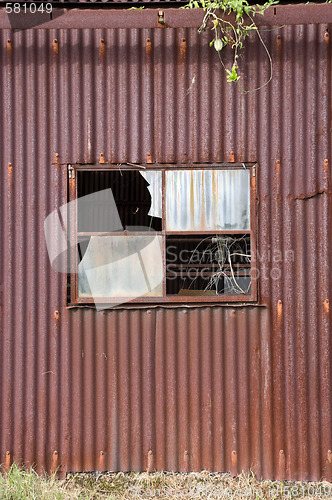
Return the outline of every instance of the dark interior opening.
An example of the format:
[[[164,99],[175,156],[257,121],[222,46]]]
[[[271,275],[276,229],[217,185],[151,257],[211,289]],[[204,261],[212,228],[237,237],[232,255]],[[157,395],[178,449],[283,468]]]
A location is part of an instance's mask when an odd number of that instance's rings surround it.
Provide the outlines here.
[[[250,235],[246,234],[212,235],[183,235],[170,236],[166,237],[166,291],[168,295],[208,295],[231,294],[243,294],[250,293],[251,282],[250,273],[251,266],[250,245]]]
[[[125,171],[106,171],[77,171],[77,178],[78,198],[97,193],[101,194],[84,200],[84,210],[78,210],[78,232],[110,232],[114,231],[113,219],[111,211],[114,210],[112,195],[113,195],[116,206],[121,222],[122,228],[119,230],[136,231],[148,231],[150,230],[161,231],[162,225],[162,219],[158,217],[148,215],[151,207],[151,195],[148,189],[149,184],[139,171],[135,170]],[[111,190],[111,192],[105,190]]]

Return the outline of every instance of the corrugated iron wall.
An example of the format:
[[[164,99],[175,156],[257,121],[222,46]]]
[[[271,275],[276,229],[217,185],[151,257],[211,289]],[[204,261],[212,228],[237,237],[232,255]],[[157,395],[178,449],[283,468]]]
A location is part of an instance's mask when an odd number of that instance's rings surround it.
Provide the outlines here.
[[[241,472],[252,467],[260,477],[303,479],[332,478],[332,370],[330,302],[331,292],[331,45],[326,34],[327,25],[295,25],[261,32],[273,60],[272,82],[260,90],[242,94],[239,89],[255,89],[269,79],[270,68],[267,53],[257,37],[250,37],[239,86],[228,84],[215,51],[208,47],[209,33],[198,35],[196,29],[96,29],[1,31],[0,129],[1,179],[1,262],[2,306],[0,358],[0,463],[23,460],[49,470],[61,466],[60,471],[105,470],[202,470]],[[259,304],[252,306],[193,307],[107,310],[66,309],[66,276],[51,270],[43,234],[44,219],[53,210],[66,202],[66,162],[97,162],[102,152],[107,162],[145,162],[149,152],[155,162],[211,162],[228,160],[232,150],[236,161],[257,161],[258,204]]]

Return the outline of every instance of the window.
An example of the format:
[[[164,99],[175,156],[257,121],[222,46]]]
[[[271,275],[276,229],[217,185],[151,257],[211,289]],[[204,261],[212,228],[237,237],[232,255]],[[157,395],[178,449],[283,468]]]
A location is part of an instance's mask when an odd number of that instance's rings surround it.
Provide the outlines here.
[[[254,301],[257,297],[256,283],[251,276],[255,263],[255,168],[254,164],[198,165],[192,166],[154,165],[148,164],[144,166],[124,165],[117,166],[99,165],[81,165],[69,166],[69,190],[70,266],[78,271],[68,276],[68,301],[72,303],[119,304],[125,302],[146,302],[161,303]]]

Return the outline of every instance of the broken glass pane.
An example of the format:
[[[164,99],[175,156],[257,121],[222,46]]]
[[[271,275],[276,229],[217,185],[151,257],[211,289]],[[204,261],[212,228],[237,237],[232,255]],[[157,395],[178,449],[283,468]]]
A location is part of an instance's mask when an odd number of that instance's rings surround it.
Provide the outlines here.
[[[137,170],[116,169],[105,171],[81,171],[77,172],[78,186],[78,205],[77,209],[78,227],[78,232],[111,232],[125,229],[138,231],[141,226],[146,230],[161,230],[162,197],[161,190],[162,175],[160,171],[150,171],[142,173]]]
[[[148,189],[150,193],[151,197],[151,206],[148,214],[149,216],[161,218],[162,216],[162,171],[147,171],[149,170],[140,172],[141,175],[145,178],[148,183]]]
[[[179,170],[166,172],[166,229],[170,231],[234,230],[248,230],[250,226],[250,173],[248,169],[227,169],[223,170]]]
[[[250,293],[251,282],[250,273],[251,267],[250,236],[245,234],[221,235],[197,235],[174,235],[166,237],[166,294],[171,295],[197,295],[246,294]]]

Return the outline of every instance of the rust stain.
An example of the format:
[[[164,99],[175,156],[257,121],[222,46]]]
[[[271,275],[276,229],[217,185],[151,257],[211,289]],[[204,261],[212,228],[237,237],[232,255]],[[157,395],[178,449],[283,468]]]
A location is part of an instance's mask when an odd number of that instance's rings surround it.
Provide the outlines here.
[[[75,193],[76,189],[76,185],[75,178],[69,178],[68,182],[69,184],[69,192],[71,193]]]
[[[152,157],[150,153],[147,153],[147,163],[151,163],[149,164],[153,163]]]
[[[275,166],[277,175],[279,176],[280,174],[281,168],[281,164],[280,160],[277,160]]]
[[[99,162],[100,164],[104,164],[106,163],[105,160],[104,155],[102,152],[100,155]]]
[[[323,178],[324,186],[327,192],[329,191],[329,163],[328,159],[325,159],[323,165],[323,173],[324,171]]]
[[[229,162],[234,163],[235,161],[235,156],[234,151],[231,151],[230,154],[229,158]]]
[[[325,461],[325,465],[323,469],[322,478],[322,480],[325,480],[330,481],[330,479],[332,476],[332,450],[329,450],[328,449],[327,454]]]
[[[9,56],[13,55],[12,54],[12,43],[10,39],[7,39],[6,48],[8,57]]]
[[[100,451],[99,456],[99,467],[98,467],[100,471],[106,470],[105,469],[105,453],[104,451]]]
[[[282,38],[280,34],[278,34],[276,38],[277,42],[277,48],[280,49],[282,45]]]
[[[55,164],[60,165],[59,159],[59,155],[57,152],[55,155],[55,161],[54,159],[55,163]]]
[[[147,472],[153,472],[154,470],[154,455],[152,450],[151,449],[148,451],[147,464]]]
[[[106,40],[102,39],[100,40],[99,49],[99,55],[100,57],[104,57],[105,55],[106,50],[105,41]]]
[[[180,48],[180,60],[182,63],[184,59],[185,59],[187,47],[186,40],[185,38],[182,38]]]
[[[327,46],[328,44],[329,46],[329,32],[327,29],[324,34],[324,40]]]
[[[237,471],[237,460],[238,462],[237,452],[234,450],[232,450],[231,457],[231,469],[232,475],[236,475]]]
[[[54,313],[54,318],[55,320],[59,320],[60,316],[60,314],[58,310],[55,310]]]
[[[57,472],[59,465],[59,456],[57,451],[54,451],[52,455],[52,461],[51,470],[51,474],[53,474]]]
[[[253,197],[255,201],[257,198],[257,179],[256,175],[257,169],[256,171],[256,166],[254,166],[253,171],[253,173],[251,177],[252,187],[253,193]]]
[[[146,55],[149,56],[151,55],[152,51],[152,45],[151,40],[152,39],[148,38],[146,40]]]
[[[186,472],[189,471],[189,453],[186,449],[184,452],[184,468]]]
[[[283,305],[281,300],[278,300],[277,307],[277,324],[278,328],[280,328],[282,320],[283,310]]]
[[[55,55],[58,55],[59,53],[59,44],[57,39],[54,39],[53,42],[53,51]]]
[[[331,465],[332,463],[332,451],[330,450],[328,450],[327,455],[327,460]]]
[[[12,186],[13,178],[13,168],[12,163],[9,163],[8,166],[8,187],[10,188]]]
[[[5,457],[5,471],[8,472],[11,466],[11,455],[9,451],[7,451]]]
[[[286,476],[286,462],[284,450],[280,450],[279,454],[278,469],[278,479],[281,480],[285,478]]]
[[[324,162],[323,167],[325,172],[328,173],[328,169],[329,163],[328,159],[325,159]]]

